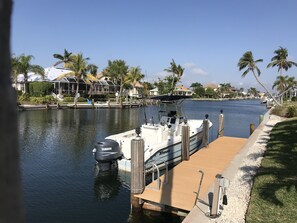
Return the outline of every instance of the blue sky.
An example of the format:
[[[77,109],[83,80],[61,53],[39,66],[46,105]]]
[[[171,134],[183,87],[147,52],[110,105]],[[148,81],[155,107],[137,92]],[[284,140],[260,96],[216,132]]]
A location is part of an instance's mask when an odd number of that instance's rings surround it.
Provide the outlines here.
[[[146,76],[146,80],[151,82],[166,75],[163,70],[168,67],[172,59],[186,68],[181,83],[188,87],[192,82],[209,83],[230,83],[237,87],[255,87],[262,90],[250,73],[246,78],[242,79],[237,67],[237,62],[244,52],[251,50],[256,58],[265,60],[259,66],[262,72],[259,79],[270,88],[277,75],[277,68],[265,68],[272,58],[274,50],[281,46],[287,48],[289,53],[289,59],[297,61],[297,0],[251,0],[247,1],[233,0],[108,0],[15,0],[12,21],[12,53],[18,55],[23,53],[34,55],[34,64],[38,64],[44,67],[50,67],[56,60],[51,56],[55,53],[62,54],[64,49],[74,53],[80,52],[91,58],[90,62],[98,65],[100,70],[106,67],[108,60],[123,59],[130,66],[140,66]],[[285,74],[297,77],[297,68],[292,68]]]

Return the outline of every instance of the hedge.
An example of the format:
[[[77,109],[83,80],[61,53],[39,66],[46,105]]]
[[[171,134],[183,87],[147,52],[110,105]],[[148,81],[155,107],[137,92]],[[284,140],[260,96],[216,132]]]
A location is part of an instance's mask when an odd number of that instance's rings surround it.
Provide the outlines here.
[[[49,95],[53,91],[54,87],[52,83],[48,82],[33,82],[29,83],[29,92],[30,96],[39,97]]]

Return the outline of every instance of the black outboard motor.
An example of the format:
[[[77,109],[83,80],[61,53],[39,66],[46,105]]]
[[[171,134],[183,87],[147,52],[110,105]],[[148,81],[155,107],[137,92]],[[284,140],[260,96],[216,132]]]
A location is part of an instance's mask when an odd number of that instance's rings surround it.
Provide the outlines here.
[[[104,139],[104,140],[97,142],[94,149],[93,148],[93,153],[95,157],[95,160],[98,162],[100,170],[104,171],[109,170],[112,166],[117,165],[117,159],[121,159],[122,155],[122,152],[118,142],[115,141],[111,139]]]

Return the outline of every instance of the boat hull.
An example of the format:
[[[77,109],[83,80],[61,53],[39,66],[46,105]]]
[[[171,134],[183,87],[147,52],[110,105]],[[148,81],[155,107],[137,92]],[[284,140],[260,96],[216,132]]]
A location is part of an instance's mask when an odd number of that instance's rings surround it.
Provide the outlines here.
[[[145,167],[146,171],[149,171],[152,167],[152,166],[156,165],[160,168],[158,169],[163,169],[167,166],[165,165],[171,166],[176,164],[180,162],[181,160],[181,156],[182,146],[181,141],[180,141],[176,143],[168,146],[169,147],[165,147],[157,152],[155,154],[151,155],[149,159],[145,161]],[[190,145],[189,150],[190,154],[192,154],[197,151],[202,147],[202,132],[198,132],[198,133],[190,137]],[[131,172],[131,160],[126,159],[122,159],[117,161],[118,163],[118,168],[124,171]]]

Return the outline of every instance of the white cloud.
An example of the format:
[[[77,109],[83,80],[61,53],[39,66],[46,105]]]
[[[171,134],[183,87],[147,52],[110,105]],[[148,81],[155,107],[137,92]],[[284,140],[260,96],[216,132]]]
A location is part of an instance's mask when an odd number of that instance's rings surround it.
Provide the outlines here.
[[[191,62],[187,63],[184,64],[185,72],[186,73],[189,75],[196,75],[203,76],[208,75],[207,72],[200,68],[198,66],[193,63],[189,63]]]

